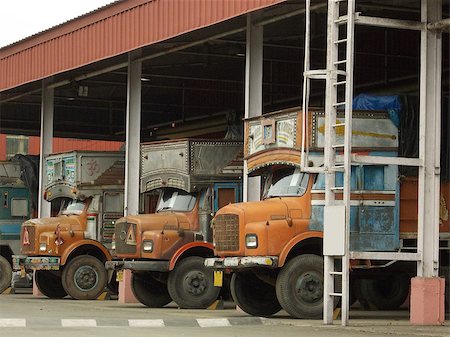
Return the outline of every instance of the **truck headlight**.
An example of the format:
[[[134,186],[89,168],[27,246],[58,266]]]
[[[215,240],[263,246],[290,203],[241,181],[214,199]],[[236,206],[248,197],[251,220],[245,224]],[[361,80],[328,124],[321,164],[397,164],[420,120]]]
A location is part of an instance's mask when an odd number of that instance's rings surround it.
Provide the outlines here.
[[[143,241],[143,243],[142,247],[143,251],[148,252],[152,252],[153,250],[153,240],[149,240],[147,241]]]
[[[39,251],[44,252],[47,250],[47,246],[46,242],[41,242],[39,246]]]
[[[249,248],[257,248],[258,246],[258,238],[256,234],[247,234],[246,237],[246,247]]]

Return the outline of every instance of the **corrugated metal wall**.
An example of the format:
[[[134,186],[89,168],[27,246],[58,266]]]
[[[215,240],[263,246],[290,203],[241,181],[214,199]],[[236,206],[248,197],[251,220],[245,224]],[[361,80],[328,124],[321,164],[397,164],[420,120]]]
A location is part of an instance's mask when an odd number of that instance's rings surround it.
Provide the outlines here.
[[[40,79],[110,57],[222,21],[261,8],[285,1],[283,0],[155,0],[151,1],[129,0],[105,8],[72,21],[26,40],[0,50],[0,91]]]
[[[86,140],[82,139],[60,138],[53,138],[53,152],[63,152],[76,150],[99,151],[119,151],[123,143],[115,141]],[[30,136],[28,139],[28,154],[38,155],[40,150],[40,141],[39,137],[35,136]],[[6,160],[7,156],[6,145],[7,141],[6,140],[8,135],[4,134],[0,134],[0,160]]]

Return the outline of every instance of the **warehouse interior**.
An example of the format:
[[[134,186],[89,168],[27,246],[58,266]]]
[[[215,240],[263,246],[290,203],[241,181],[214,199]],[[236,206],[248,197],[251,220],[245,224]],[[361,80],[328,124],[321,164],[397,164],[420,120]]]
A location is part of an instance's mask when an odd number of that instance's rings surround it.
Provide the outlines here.
[[[190,136],[223,135],[227,125],[243,118],[244,102],[245,52],[245,16],[230,20],[134,51],[144,58],[142,74],[142,121],[141,140],[146,141]],[[125,140],[124,126],[126,103],[126,66],[107,72],[110,66],[116,67],[127,61],[125,54],[51,77],[49,83],[70,82],[55,89],[55,136],[111,140]],[[355,35],[355,60],[354,97],[360,93],[387,94],[403,94],[417,97],[419,90],[420,33],[416,31],[362,26],[357,25]],[[283,108],[301,105],[305,19],[303,1],[291,1],[257,12],[260,22],[273,17],[281,16],[276,22],[264,24],[264,51],[263,90],[264,112],[274,111]],[[0,93],[1,128],[3,133],[37,135],[40,127],[40,83],[34,82]],[[420,1],[399,0],[395,1],[357,1],[357,11],[363,15],[417,21],[420,17]],[[324,68],[326,52],[326,6],[312,12],[311,69]],[[449,42],[448,33],[443,33],[443,62],[442,85],[443,98],[449,96]],[[312,88],[311,105],[324,106],[324,87]],[[449,3],[443,5],[443,18],[449,17]],[[241,30],[233,34],[227,35],[232,30]],[[88,73],[90,78],[82,79]],[[93,77],[97,71],[102,73]]]

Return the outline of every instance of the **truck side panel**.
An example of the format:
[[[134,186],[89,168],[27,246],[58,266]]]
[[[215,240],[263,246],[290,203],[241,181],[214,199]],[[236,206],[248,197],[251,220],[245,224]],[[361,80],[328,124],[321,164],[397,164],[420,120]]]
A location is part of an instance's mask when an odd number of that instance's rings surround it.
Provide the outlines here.
[[[350,249],[356,251],[390,251],[398,249],[400,244],[399,237],[399,192],[399,186],[397,182],[397,167],[390,165],[373,165],[369,166],[352,167],[351,187],[352,191],[352,199],[350,219]],[[324,176],[320,174],[313,188],[312,212],[310,230],[323,230],[324,184]],[[336,178],[336,186],[342,185],[342,173],[337,173]],[[343,197],[338,195],[338,199]]]

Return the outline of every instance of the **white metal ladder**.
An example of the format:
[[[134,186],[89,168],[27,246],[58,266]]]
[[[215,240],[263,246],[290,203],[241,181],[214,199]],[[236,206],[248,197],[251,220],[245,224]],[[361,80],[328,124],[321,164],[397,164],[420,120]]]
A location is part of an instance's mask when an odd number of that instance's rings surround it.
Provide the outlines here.
[[[305,61],[303,95],[303,122],[301,167],[305,172],[325,173],[324,243],[324,323],[329,325],[333,323],[334,302],[338,297],[341,301],[341,324],[345,326],[348,322],[349,296],[349,255],[350,197],[352,114],[353,82],[353,71],[355,0],[328,0],[327,62],[326,70],[310,70],[310,0],[306,0]],[[324,167],[309,167],[308,128],[308,108],[311,80],[326,80],[325,102]],[[336,186],[335,172],[343,172],[343,186]],[[344,123],[339,122],[337,118],[338,111],[344,111]],[[335,289],[335,285],[342,284],[342,290]],[[338,97],[343,91],[345,94],[343,99]],[[342,133],[343,128],[344,137],[339,139],[338,135]],[[338,235],[330,239],[330,232]],[[336,199],[337,195],[342,196],[342,201]],[[338,159],[338,152],[343,153]],[[340,266],[337,271],[336,265]]]

